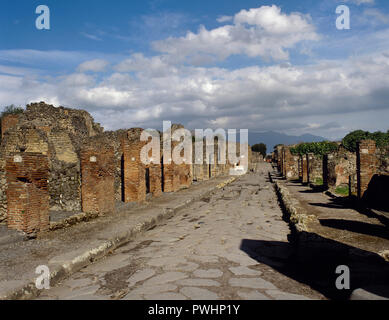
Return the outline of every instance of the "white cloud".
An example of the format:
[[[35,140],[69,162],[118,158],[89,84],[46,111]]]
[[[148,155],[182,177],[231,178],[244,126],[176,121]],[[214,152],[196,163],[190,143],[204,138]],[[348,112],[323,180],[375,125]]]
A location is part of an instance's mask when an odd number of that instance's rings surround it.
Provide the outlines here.
[[[341,61],[320,61],[314,64],[303,66],[294,66],[287,64],[260,67],[256,66],[231,70],[219,68],[210,68],[170,65],[163,61],[163,57],[153,57],[147,58],[142,55],[134,55],[115,68],[121,71],[99,78],[81,73],[76,73],[46,82],[35,79],[28,79],[18,76],[0,76],[0,101],[2,105],[13,103],[17,104],[45,100],[73,107],[80,106],[92,112],[96,119],[109,129],[134,126],[151,127],[158,127],[164,119],[180,122],[191,128],[198,128],[223,126],[227,128],[274,129],[290,132],[294,130],[303,130],[317,133],[331,131],[335,135],[348,129],[335,125],[333,119],[341,123],[346,119],[357,119],[358,115],[368,111],[370,117],[389,109],[389,51],[385,54],[378,54]]]
[[[96,59],[92,60],[86,61],[79,65],[78,67],[78,71],[83,72],[91,71],[94,72],[101,72],[105,70],[105,69],[109,64],[109,62],[101,59]]]
[[[225,59],[231,55],[242,54],[252,57],[260,57],[265,59],[284,60],[288,59],[289,55],[288,49],[294,48],[298,43],[311,40],[311,41],[318,40],[319,37],[308,15],[303,15],[298,13],[284,14],[279,7],[273,5],[247,10],[243,10],[236,14],[233,19],[233,23],[209,30],[202,25],[197,33],[189,32],[184,37],[168,39],[154,42],[153,46],[155,50],[174,56],[176,59],[193,62],[206,62]]]
[[[231,16],[220,16],[217,20],[217,22],[221,23],[228,22],[233,20],[233,17]]]
[[[339,137],[351,128],[375,129],[387,126],[387,117],[389,113],[389,51],[388,32],[384,30],[368,36],[370,40],[359,39],[366,47],[376,49],[374,54],[369,53],[342,60],[321,60],[297,66],[288,61],[281,61],[274,65],[227,69],[219,67],[202,67],[181,62],[189,56],[192,60],[203,61],[211,57],[219,59],[234,54],[245,54],[264,58],[281,59],[287,58],[288,50],[299,42],[318,37],[308,17],[299,13],[283,14],[277,6],[239,11],[231,24],[210,30],[203,28],[197,33],[188,33],[184,38],[171,38],[158,43],[171,50],[162,54],[148,57],[138,52],[120,60],[117,55],[111,59],[104,56],[94,60],[86,60],[86,53],[41,52],[24,50],[0,51],[0,59],[14,62],[27,60],[30,64],[43,58],[54,62],[59,57],[78,60],[73,69],[75,73],[43,79],[39,72],[25,73],[18,69],[0,67],[0,72],[9,72],[0,76],[0,105],[21,104],[42,100],[71,107],[81,107],[91,112],[97,121],[108,129],[113,129],[139,126],[159,128],[165,119],[185,124],[189,128],[223,127],[228,128],[247,128],[251,130],[276,130],[292,133],[312,132],[318,134]],[[110,72],[99,74],[84,73],[90,71],[98,72],[107,70],[108,61],[115,61]]]

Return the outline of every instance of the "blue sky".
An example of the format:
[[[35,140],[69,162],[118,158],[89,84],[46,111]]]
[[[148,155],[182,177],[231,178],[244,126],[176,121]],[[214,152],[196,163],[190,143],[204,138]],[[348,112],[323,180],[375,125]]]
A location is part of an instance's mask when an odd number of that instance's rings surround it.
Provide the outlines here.
[[[313,133],[335,139],[354,129],[387,130],[389,79],[389,2],[384,0],[274,1],[187,1],[157,0],[152,1],[96,0],[69,1],[47,0],[43,1],[3,0],[0,15],[0,105],[16,104],[23,105],[40,99],[54,104],[87,109],[107,130],[134,126],[159,127],[164,119],[182,123],[191,128],[221,127],[232,128],[247,128],[253,131],[274,130],[292,134]],[[351,13],[351,30],[338,30],[335,26],[336,16],[335,9],[340,4],[348,5]],[[35,8],[42,3],[50,8],[50,30],[35,29]]]

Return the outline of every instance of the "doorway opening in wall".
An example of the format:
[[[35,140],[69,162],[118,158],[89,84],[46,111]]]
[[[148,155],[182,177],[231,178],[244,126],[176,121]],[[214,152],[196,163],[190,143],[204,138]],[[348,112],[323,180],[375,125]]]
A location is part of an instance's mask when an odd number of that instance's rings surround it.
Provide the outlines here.
[[[211,154],[209,157],[209,163],[208,167],[209,165],[208,172],[209,170],[208,175],[210,179],[212,177],[211,166]]]
[[[146,168],[145,175],[146,190],[146,194],[149,194],[150,192],[150,169],[148,168]]]
[[[124,190],[125,186],[123,185],[125,185],[124,180],[124,155],[122,155],[121,158],[121,201],[125,202],[125,194]]]
[[[161,189],[163,193],[164,191],[164,165],[163,158],[162,156],[161,163]]]

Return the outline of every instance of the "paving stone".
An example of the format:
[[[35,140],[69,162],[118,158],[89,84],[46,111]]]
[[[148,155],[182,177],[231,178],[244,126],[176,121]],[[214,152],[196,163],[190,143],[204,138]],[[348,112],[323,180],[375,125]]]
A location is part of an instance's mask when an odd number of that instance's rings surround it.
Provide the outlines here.
[[[165,257],[153,259],[151,259],[146,263],[150,266],[158,267],[171,266],[175,266],[181,263],[185,263],[187,261],[183,258],[178,257],[174,256],[175,257],[168,256],[170,257]]]
[[[257,277],[258,278],[233,278],[229,279],[229,284],[234,287],[240,287],[258,289],[277,289],[273,284],[267,281]]]
[[[67,300],[77,300],[78,298],[83,299],[88,299],[87,297],[95,296],[97,297],[99,296],[95,295],[95,294],[100,287],[101,286],[95,285],[91,286],[78,289],[75,289],[67,291],[65,295],[61,297],[60,298],[60,299]]]
[[[183,272],[192,272],[200,267],[199,266],[199,265],[195,263],[189,262],[187,263],[181,264],[171,267],[169,267],[169,269],[178,271]],[[168,269],[167,267],[164,269]]]
[[[143,285],[128,292],[137,295],[152,294],[156,294],[176,290],[178,287],[176,285],[170,284],[152,285],[147,286],[143,284]]]
[[[217,269],[211,269],[205,270],[197,269],[199,270],[195,270],[193,274],[194,274],[194,276],[201,278],[217,278],[222,276],[223,274],[223,272],[221,270]]]
[[[223,256],[226,259],[239,264],[243,266],[249,266],[258,265],[259,263],[255,260],[243,253],[230,253]]]
[[[166,292],[162,293],[148,295],[145,295],[145,299],[148,300],[188,300],[186,299],[188,298],[181,294],[172,292]]]
[[[213,292],[203,288],[191,287],[185,287],[180,290],[180,294],[181,293],[187,297],[192,300],[218,300],[219,298],[217,294]]]
[[[180,280],[176,282],[178,284],[184,286],[218,286],[222,285],[218,282],[213,280],[207,279],[183,279],[185,280]]]
[[[192,257],[190,257],[194,260],[205,263],[217,263],[219,260],[220,259],[216,256],[197,255],[196,255]]]
[[[238,266],[240,267],[233,267],[229,268],[230,271],[237,276],[247,275],[248,276],[259,276],[263,273],[262,272],[255,270],[253,270],[247,267],[243,266]]]
[[[263,294],[255,290],[248,292],[238,291],[238,294],[242,299],[247,300],[271,300],[270,298]]]
[[[145,280],[152,277],[154,274],[155,276],[155,270],[151,269],[141,269],[143,270],[138,270],[134,275],[130,277],[127,281],[129,283],[129,287],[133,286],[137,283]]]
[[[187,274],[180,272],[168,272],[154,277],[148,280],[144,283],[145,286],[156,285],[158,285],[183,279],[187,278],[188,276]]]
[[[144,300],[143,296],[139,294],[135,294],[131,292],[129,293],[123,298],[120,300]]]
[[[278,290],[266,290],[266,294],[267,294],[277,300],[312,300],[302,295],[294,294],[289,293]]]

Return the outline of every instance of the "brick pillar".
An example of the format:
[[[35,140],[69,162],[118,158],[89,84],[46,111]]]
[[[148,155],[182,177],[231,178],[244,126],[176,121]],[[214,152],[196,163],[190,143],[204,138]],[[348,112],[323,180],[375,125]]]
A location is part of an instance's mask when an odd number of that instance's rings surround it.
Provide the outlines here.
[[[128,202],[145,201],[147,196],[146,181],[146,171],[148,171],[150,193],[154,196],[159,197],[162,193],[162,171],[163,169],[164,185],[164,192],[170,192],[171,182],[170,165],[164,164],[162,170],[161,159],[159,161],[156,159],[149,164],[142,163],[141,156],[141,149],[148,143],[140,140],[140,132],[131,131],[129,137],[124,137],[122,141],[123,161],[123,172],[124,202]],[[149,159],[151,162],[151,154]]]
[[[144,201],[146,198],[146,186],[144,166],[142,165],[140,157],[140,153],[144,143],[139,141],[129,141],[126,137],[122,143],[123,150],[124,182],[124,202],[129,202]],[[165,191],[167,187],[165,179]],[[166,171],[166,164],[165,169]],[[166,180],[166,173],[165,178]]]
[[[309,153],[306,155],[307,167],[307,183],[315,182],[313,180],[313,167],[314,159],[315,155],[313,153]]]
[[[82,149],[81,154],[81,171],[82,181],[81,186],[82,208],[83,212],[94,213],[109,213],[115,211],[115,199],[114,176],[115,171],[114,154],[113,148],[100,146],[87,146]]]
[[[8,187],[6,192],[7,198],[7,223],[9,228],[29,233],[34,233],[48,230],[49,226],[49,204],[48,181],[48,160],[47,156],[39,153],[13,153],[6,157],[6,175]]]
[[[4,138],[4,135],[6,131],[14,127],[18,124],[19,119],[19,115],[15,114],[8,114],[10,115],[5,115],[1,120],[1,137]]]
[[[303,155],[302,158],[302,183],[304,184],[308,183],[308,165],[307,161],[308,155]]]
[[[281,162],[282,176],[285,177],[286,177],[286,173],[285,158],[285,146],[283,146],[282,149],[282,153],[281,153],[282,155]]]
[[[284,147],[284,175],[286,179],[291,179],[296,177],[293,176],[295,176],[293,168],[294,168],[295,159],[291,152],[290,151],[290,147]]]
[[[371,140],[363,140],[358,143],[357,154],[357,180],[358,198],[362,199],[367,189],[371,179],[376,173],[378,165],[378,160],[376,154],[376,145],[375,141]]]
[[[298,161],[298,168],[299,180],[302,181],[303,177],[302,162],[302,157],[300,154]]]

